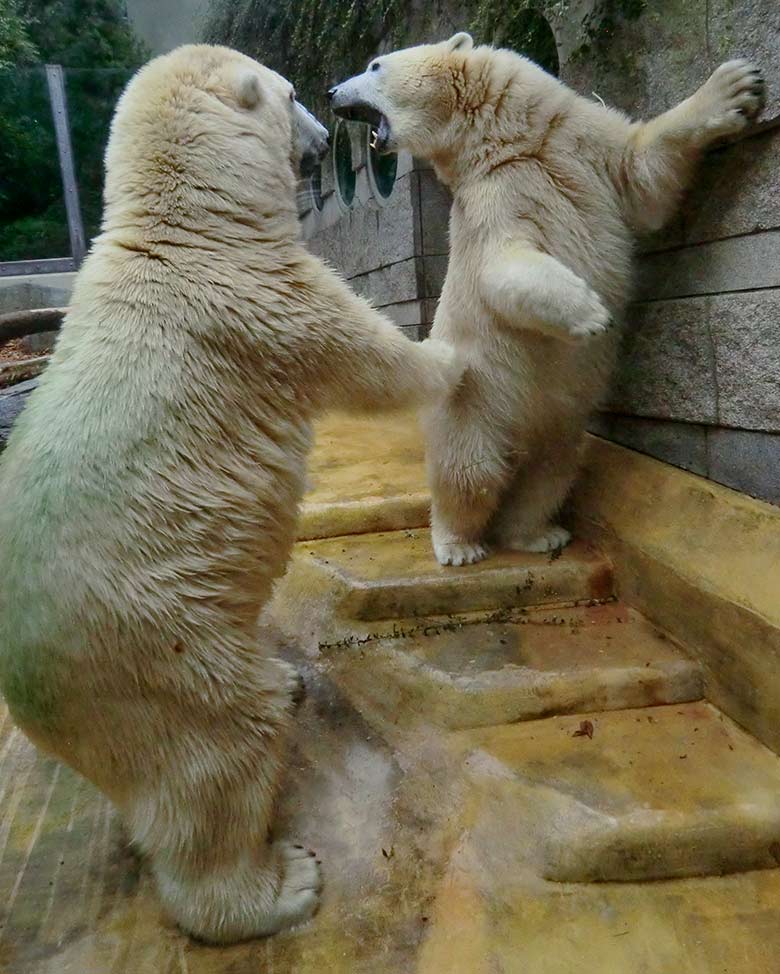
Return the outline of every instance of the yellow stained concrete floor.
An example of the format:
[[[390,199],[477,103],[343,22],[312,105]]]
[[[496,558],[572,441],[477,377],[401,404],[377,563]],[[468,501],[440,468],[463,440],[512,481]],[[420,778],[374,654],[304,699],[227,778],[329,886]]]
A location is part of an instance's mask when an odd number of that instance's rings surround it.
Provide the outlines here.
[[[180,934],[162,914],[146,869],[127,849],[118,819],[104,799],[67,769],[38,754],[0,712],[0,970],[5,974],[461,974],[776,974],[780,971],[780,878],[774,793],[780,790],[779,759],[700,698],[701,670],[670,637],[612,598],[611,566],[584,545],[560,558],[514,556],[463,571],[438,569],[429,553],[427,532],[408,530],[419,517],[422,478],[416,429],[396,416],[393,437],[381,435],[381,423],[329,425],[315,457],[316,484],[310,501],[326,536],[358,528],[362,500],[368,498],[366,528],[385,536],[351,536],[299,546],[290,579],[282,585],[278,617],[291,628],[295,610],[310,628],[291,650],[308,683],[279,810],[278,831],[314,847],[323,860],[324,890],[321,908],[311,923],[273,938],[225,948],[203,947]],[[342,640],[320,650],[315,616],[323,607],[335,618],[321,628]],[[560,882],[572,875],[604,876],[621,882]],[[546,579],[529,602],[523,586],[543,573]],[[673,879],[692,869],[711,875]],[[544,713],[547,719],[517,722]]]

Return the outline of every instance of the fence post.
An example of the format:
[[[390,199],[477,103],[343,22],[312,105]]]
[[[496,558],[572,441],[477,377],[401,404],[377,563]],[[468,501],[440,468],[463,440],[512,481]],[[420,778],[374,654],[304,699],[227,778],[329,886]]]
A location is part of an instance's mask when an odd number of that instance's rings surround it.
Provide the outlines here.
[[[54,124],[68,225],[72,256],[77,267],[82,263],[86,250],[86,243],[78,192],[70,134],[63,69],[60,65],[46,64],[46,75]]]

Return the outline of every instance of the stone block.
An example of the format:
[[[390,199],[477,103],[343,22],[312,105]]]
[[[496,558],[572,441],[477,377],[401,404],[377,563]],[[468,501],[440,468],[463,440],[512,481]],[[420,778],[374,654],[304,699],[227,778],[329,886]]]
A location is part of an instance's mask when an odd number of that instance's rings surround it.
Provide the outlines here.
[[[449,239],[448,234],[451,197],[448,190],[438,180],[432,170],[425,170],[415,173],[418,182],[419,194],[421,240],[421,253],[425,255],[446,255],[449,250]]]
[[[684,242],[695,243],[780,227],[780,128],[757,132],[752,136],[725,148],[709,154],[703,162],[693,190],[685,201],[682,219]]]
[[[448,264],[448,258],[445,254],[438,256],[426,256],[418,259],[420,270],[420,293],[421,297],[438,299],[443,286]]]
[[[404,150],[398,153],[397,164],[396,178],[399,179],[403,176],[407,175],[415,169],[415,160],[409,152]]]
[[[726,60],[739,57],[752,59],[762,67],[767,81],[768,97],[765,117],[776,116],[780,111],[780,4],[775,0],[696,0],[706,7],[708,17],[707,50],[714,66]]]
[[[375,305],[380,308],[393,303],[412,301],[418,298],[417,258],[412,257],[393,264],[373,270],[368,273],[350,279],[351,286]]]
[[[417,342],[422,340],[425,336],[421,331],[422,326],[418,325],[404,325],[399,327],[409,340]]]
[[[412,204],[412,173],[398,180],[394,189],[392,206],[381,206],[371,200],[364,201],[346,211],[338,205],[334,193],[329,198],[317,224],[310,228],[307,244],[312,251],[328,260],[349,279],[400,261],[412,256],[414,251],[416,208]],[[361,170],[358,181],[358,190],[366,173]]]
[[[692,472],[707,476],[707,428],[701,425],[602,413],[593,417],[589,425],[590,431],[607,439]]]
[[[429,299],[424,299],[422,303],[422,309],[423,321],[430,326],[433,322],[438,305],[438,299],[434,298]]]
[[[634,118],[647,118],[666,110],[692,93],[707,77],[714,65],[700,55],[707,45],[707,13],[706,0],[659,0],[647,5],[639,18],[633,21],[620,21],[616,29],[610,32],[609,44],[601,43],[597,49],[581,57],[570,59],[561,65],[561,78],[584,96],[594,94],[604,99],[607,104],[625,111]]]
[[[380,310],[403,330],[412,329],[406,333],[415,340],[421,337],[421,329],[423,325],[421,302],[414,300],[387,305]]]
[[[780,505],[780,435],[753,431],[720,428],[707,430],[707,450],[709,461],[708,476],[720,483],[774,504]]]
[[[744,291],[770,287],[780,287],[780,230],[716,241],[665,253],[646,255],[638,263],[638,300],[655,300],[733,291]]]
[[[617,28],[610,32],[608,45],[603,43],[583,57],[566,59],[561,66],[561,78],[585,96],[594,91],[609,104],[628,112],[632,117],[647,118],[664,111],[694,92],[721,62],[738,57],[752,58],[764,68],[768,82],[769,96],[766,117],[776,115],[780,108],[780,6],[773,0],[654,0],[635,21],[618,21]]]
[[[379,711],[385,718],[408,727],[419,725],[464,729],[534,719],[554,713],[586,712],[595,708],[609,710],[701,699],[703,689],[700,666],[684,657],[671,641],[626,606],[612,603],[563,609],[531,610],[518,622],[485,622],[440,629],[435,625],[374,643],[371,648],[372,671],[354,665],[362,647],[335,655],[331,672],[359,703],[361,712]]]
[[[314,254],[326,260],[343,274],[345,265],[344,248],[346,227],[341,222],[337,222],[330,226],[322,226],[315,216],[315,225],[311,228],[312,232],[307,238],[307,247]],[[307,215],[307,220],[313,215],[311,213]],[[333,198],[334,207],[336,205]]]
[[[717,418],[717,404],[715,380],[715,363],[709,334],[706,297],[678,301],[665,301],[634,305],[628,313],[619,362],[608,407],[611,412],[694,422],[714,423]]]
[[[718,420],[721,425],[776,432],[780,429],[780,289],[742,294],[721,295],[709,299],[709,319],[715,359],[718,402]]]
[[[76,272],[61,273],[36,275],[31,277],[15,276],[0,278],[0,313],[40,308],[65,306],[69,303]]]
[[[685,242],[683,217],[681,213],[677,213],[669,223],[658,231],[642,235],[638,242],[638,250],[640,255],[653,254],[682,246]]]

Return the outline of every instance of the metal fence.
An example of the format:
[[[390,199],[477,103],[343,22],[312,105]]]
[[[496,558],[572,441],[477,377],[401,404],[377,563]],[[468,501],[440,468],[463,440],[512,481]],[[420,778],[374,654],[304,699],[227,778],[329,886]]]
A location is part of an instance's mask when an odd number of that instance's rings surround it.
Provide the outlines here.
[[[131,72],[111,69],[95,71],[64,69],[59,64],[0,73],[0,277],[77,270],[98,227],[102,208],[103,157],[114,106]]]

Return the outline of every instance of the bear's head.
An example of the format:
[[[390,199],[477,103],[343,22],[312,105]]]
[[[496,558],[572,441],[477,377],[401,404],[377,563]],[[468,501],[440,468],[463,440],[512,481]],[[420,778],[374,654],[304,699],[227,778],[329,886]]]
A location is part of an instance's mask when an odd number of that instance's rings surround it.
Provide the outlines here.
[[[186,45],[151,61],[134,76],[120,99],[113,120],[106,155],[106,221],[119,208],[171,217],[178,211],[217,213],[221,205],[231,212],[246,206],[249,211],[272,201],[285,210],[294,207],[298,173],[310,169],[328,150],[328,132],[296,99],[293,87],[285,78],[248,57],[230,49],[208,45]]]
[[[503,141],[522,129],[529,116],[528,107],[562,86],[530,60],[510,51],[484,46],[475,47],[470,34],[459,32],[443,43],[422,45],[379,56],[370,62],[366,71],[330,89],[328,95],[332,109],[340,117],[370,123],[375,129],[374,144],[379,151],[405,150],[446,166],[446,157],[476,149],[486,140]]]

